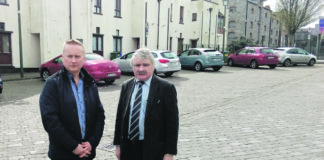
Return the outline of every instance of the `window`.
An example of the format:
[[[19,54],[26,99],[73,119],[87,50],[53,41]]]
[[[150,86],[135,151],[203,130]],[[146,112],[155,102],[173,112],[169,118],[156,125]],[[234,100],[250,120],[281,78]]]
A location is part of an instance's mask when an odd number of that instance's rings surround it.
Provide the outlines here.
[[[122,44],[122,37],[118,36],[113,36],[113,51],[116,52],[121,52]]]
[[[11,34],[13,33],[9,32],[5,32],[1,31],[0,34],[0,64],[7,64],[11,65],[12,63],[12,56],[11,39]]]
[[[230,21],[229,24],[229,28],[235,28],[235,21]]]
[[[254,8],[251,8],[251,13],[254,14]]]
[[[1,22],[0,23],[0,31],[4,31],[5,29],[5,23]]]
[[[250,39],[253,39],[253,35],[251,31],[250,34]]]
[[[197,13],[193,13],[192,16],[192,21],[197,21]]]
[[[231,39],[235,38],[235,33],[233,32],[229,32],[228,35],[229,38]]]
[[[264,25],[264,31],[266,31],[266,25]]]
[[[180,6],[180,19],[179,23],[181,24],[185,23],[183,21],[184,14],[183,16],[184,12],[184,7],[182,6]]]
[[[93,53],[96,53],[100,55],[103,55],[103,36],[104,35],[100,34],[100,27],[96,27],[96,32],[97,33],[93,34]]]
[[[3,4],[7,5],[7,0],[0,0],[0,5]]]
[[[267,18],[267,13],[265,13],[265,18]]]
[[[94,0],[94,13],[99,14],[101,14],[101,0]]]
[[[230,13],[235,13],[236,11],[236,7],[230,7],[229,10]]]
[[[253,27],[253,22],[249,23],[251,24],[251,30]]]
[[[97,53],[98,54],[103,55],[103,35],[93,34],[93,53]]]
[[[218,34],[222,34],[224,30],[224,16],[219,15],[218,17],[217,32]]]
[[[115,0],[115,17],[121,17],[121,0]]]

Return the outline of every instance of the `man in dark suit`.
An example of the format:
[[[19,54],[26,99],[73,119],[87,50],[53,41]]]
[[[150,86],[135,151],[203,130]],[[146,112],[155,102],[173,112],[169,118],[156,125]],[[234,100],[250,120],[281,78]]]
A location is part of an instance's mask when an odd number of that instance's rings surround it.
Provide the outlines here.
[[[173,156],[177,154],[177,147],[179,123],[179,113],[177,103],[177,93],[174,85],[154,75],[154,58],[149,49],[139,49],[134,54],[131,60],[135,77],[125,82],[122,86],[116,117],[114,143],[116,147],[116,155],[119,160],[173,160]]]
[[[96,148],[99,143],[103,133],[105,116],[103,107],[101,103],[97,87],[94,80],[90,74],[82,67],[85,61],[85,53],[83,45],[78,40],[70,40],[65,43],[62,54],[63,66],[61,70],[46,80],[39,102],[42,121],[44,128],[48,134],[49,138],[49,148],[48,155],[50,159],[57,160],[75,160],[80,159],[84,160],[93,159],[96,155]]]

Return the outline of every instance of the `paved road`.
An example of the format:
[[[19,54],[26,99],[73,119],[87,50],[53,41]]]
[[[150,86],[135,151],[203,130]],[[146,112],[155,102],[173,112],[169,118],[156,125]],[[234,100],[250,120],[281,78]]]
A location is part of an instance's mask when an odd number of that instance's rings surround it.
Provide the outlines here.
[[[182,160],[255,159],[280,159],[284,160],[291,159],[324,159],[324,100],[323,96],[324,90],[324,65],[320,64],[313,67],[304,66],[288,67],[278,67],[273,70],[266,67],[255,70],[242,67],[224,67],[218,73],[211,70],[200,72],[184,70],[167,79],[176,85],[178,93],[180,116],[179,153],[176,159]],[[38,105],[39,93],[44,83],[38,79],[19,81],[8,81],[6,86],[16,86],[22,94],[12,98],[3,98],[0,104],[0,159],[47,159],[47,147],[48,143],[47,136],[41,125]],[[115,85],[98,84],[101,99],[106,111],[107,116],[104,135],[100,144],[97,159],[100,160],[105,159],[109,160],[115,159],[113,149],[109,145],[113,137],[115,115],[120,86],[123,81],[131,77],[123,75],[121,80],[116,81]],[[13,89],[8,95],[15,95]],[[33,86],[32,90],[27,86]],[[31,94],[26,94],[30,90]]]

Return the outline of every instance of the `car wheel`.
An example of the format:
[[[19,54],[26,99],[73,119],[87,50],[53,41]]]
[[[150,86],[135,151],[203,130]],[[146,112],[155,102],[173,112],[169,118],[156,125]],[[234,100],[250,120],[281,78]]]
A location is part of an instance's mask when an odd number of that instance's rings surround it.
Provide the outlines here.
[[[275,69],[277,65],[270,65],[268,66],[272,69]]]
[[[283,64],[284,67],[289,67],[291,65],[291,61],[288,59],[284,61]]]
[[[218,67],[213,67],[214,72],[215,71],[219,71],[222,67],[220,66],[216,66]]]
[[[234,63],[232,59],[229,59],[228,62],[228,66],[234,66]]]
[[[113,80],[106,80],[105,83],[108,84],[113,84],[115,81],[115,79],[111,79]]]
[[[163,74],[166,74],[164,75],[168,77],[173,75],[173,72],[168,72]]]
[[[42,70],[41,75],[43,80],[46,81],[46,79],[50,77],[50,73],[47,69],[43,69],[45,70]]]
[[[201,71],[202,70],[202,66],[200,62],[197,62],[194,67],[196,71]]]
[[[252,60],[250,64],[250,66],[253,70],[254,69],[258,68],[258,62],[256,60]]]
[[[308,64],[308,66],[313,66],[315,64],[315,60],[313,59],[311,59]]]

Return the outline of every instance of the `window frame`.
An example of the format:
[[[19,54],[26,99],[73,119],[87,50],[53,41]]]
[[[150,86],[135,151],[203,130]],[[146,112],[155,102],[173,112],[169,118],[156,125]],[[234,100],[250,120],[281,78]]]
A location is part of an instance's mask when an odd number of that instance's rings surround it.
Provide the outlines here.
[[[121,0],[115,0],[115,7],[114,11],[115,11],[114,17],[121,18]]]
[[[197,13],[192,13],[192,20],[193,22],[197,21],[197,15],[198,17]]]
[[[116,52],[122,52],[122,41],[123,37],[121,36],[113,36],[113,51]],[[119,44],[119,49],[118,47]]]
[[[184,24],[184,6],[180,6],[180,13],[179,20],[179,24]]]
[[[101,0],[94,0],[94,14],[102,14],[102,4],[101,6],[102,2]]]

